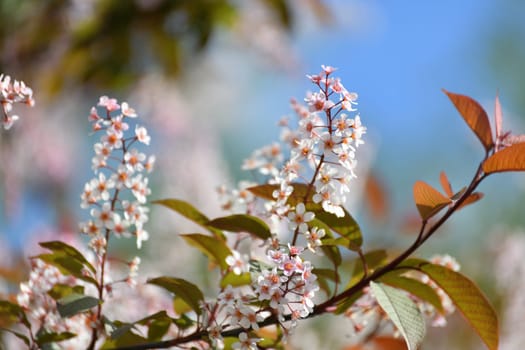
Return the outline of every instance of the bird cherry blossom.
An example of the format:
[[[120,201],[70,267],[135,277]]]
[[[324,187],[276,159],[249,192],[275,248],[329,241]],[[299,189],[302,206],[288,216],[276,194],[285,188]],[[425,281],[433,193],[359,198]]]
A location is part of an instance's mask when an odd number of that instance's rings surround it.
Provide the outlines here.
[[[16,80],[12,81],[9,75],[0,74],[0,104],[2,105],[3,117],[3,121],[2,123],[5,130],[10,129],[15,122],[19,119],[18,115],[10,114],[13,108],[13,104],[18,103],[25,104],[32,107],[35,103],[32,89],[26,85],[23,81]]]

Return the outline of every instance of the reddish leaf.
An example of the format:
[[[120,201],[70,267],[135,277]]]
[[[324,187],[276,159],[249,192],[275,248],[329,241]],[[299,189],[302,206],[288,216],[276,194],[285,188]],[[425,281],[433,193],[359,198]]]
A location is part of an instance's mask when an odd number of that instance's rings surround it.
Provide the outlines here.
[[[378,336],[373,338],[364,344],[357,344],[346,347],[341,350],[408,350],[404,339],[385,336]]]
[[[417,181],[414,185],[413,193],[414,195],[414,201],[422,219],[426,220],[436,214],[440,210],[451,202],[451,200],[443,195],[438,191],[426,183],[422,181]]]
[[[460,205],[458,209],[474,203],[482,199],[484,195],[480,192],[474,192]]]
[[[443,170],[440,174],[440,182],[442,187],[444,191],[450,199],[454,194],[453,191],[447,176],[445,172]]]
[[[307,207],[307,209],[312,210],[321,208],[321,205],[313,202],[312,197],[315,191],[308,190],[309,186],[303,183],[292,183],[293,191],[288,198],[287,203],[292,206],[296,206],[299,202],[300,203],[304,202]],[[279,185],[265,184],[248,188],[246,189],[255,195],[255,196],[269,200],[276,200],[273,196],[274,191],[279,190]]]
[[[443,90],[444,92],[454,104],[456,108],[468,125],[474,132],[484,146],[487,151],[491,149],[494,144],[489,120],[486,112],[478,102],[467,96],[453,93]]]
[[[525,171],[525,142],[521,142],[523,143],[514,144],[499,151],[494,154],[487,159],[483,164],[483,171],[487,174],[510,171]]]
[[[374,350],[407,350],[407,346],[404,340],[402,339],[390,337],[378,336],[379,337],[375,337],[372,341],[373,342],[375,346]]]
[[[388,204],[388,198],[386,190],[375,174],[369,173],[366,180],[365,187],[365,194],[367,198],[366,204],[368,205],[371,215],[375,219],[383,219],[387,216],[389,211]]]

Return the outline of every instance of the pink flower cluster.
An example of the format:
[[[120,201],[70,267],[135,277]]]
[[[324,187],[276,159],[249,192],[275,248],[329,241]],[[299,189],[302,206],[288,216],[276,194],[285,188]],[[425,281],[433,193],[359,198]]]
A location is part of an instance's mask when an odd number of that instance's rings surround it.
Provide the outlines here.
[[[254,269],[247,263],[247,257],[234,250],[232,255],[226,259],[231,271],[238,275],[249,272],[255,277],[251,286],[241,287],[233,287],[229,285],[220,292],[216,303],[209,302],[203,308],[206,313],[206,319],[205,324],[209,332],[210,340],[215,348],[222,349],[224,345],[221,332],[228,328],[234,327],[240,327],[246,330],[259,330],[259,323],[270,315],[277,315],[279,321],[286,332],[290,332],[296,325],[298,319],[306,317],[313,311],[315,292],[320,289],[316,282],[317,278],[312,272],[313,265],[301,257],[304,248],[290,246],[283,248],[276,238],[271,243],[271,247],[267,252],[267,258],[269,262],[259,264],[258,268]],[[239,336],[238,349],[257,349],[256,343],[260,340],[253,338],[249,339],[244,331]],[[255,301],[259,302],[261,306],[255,307]],[[291,320],[286,327],[286,319]],[[223,315],[221,321],[219,315]]]
[[[94,146],[95,155],[92,160],[92,168],[95,173],[95,177],[85,184],[81,199],[81,208],[90,208],[90,220],[80,224],[80,230],[91,237],[90,246],[100,258],[105,254],[106,246],[111,233],[117,237],[136,237],[137,247],[141,248],[141,243],[149,238],[148,232],[144,230],[144,224],[148,219],[148,209],[145,205],[146,197],[150,194],[149,179],[143,174],[151,172],[155,159],[153,155],[148,157],[137,148],[132,146],[138,142],[146,145],[150,143],[150,138],[145,127],[136,125],[134,134],[127,135],[129,128],[129,120],[138,117],[136,113],[125,101],[120,106],[116,100],[104,96],[99,99],[98,107],[104,112],[100,116],[97,109],[93,106],[89,118],[95,132],[101,132],[100,140]]]
[[[3,114],[3,127],[7,130],[11,128],[14,123],[19,119],[18,115],[10,115],[14,103],[21,103],[33,106],[35,102],[33,98],[33,92],[31,88],[25,85],[23,81],[14,80],[14,82],[11,81],[11,76],[0,74],[0,102],[2,106]]]
[[[297,320],[297,319],[307,317],[313,310],[314,305],[313,298],[319,289],[316,281],[317,277],[312,273],[313,267],[309,261],[304,260],[301,256],[303,248],[288,245],[286,249],[280,245],[278,240],[274,239],[272,243],[273,247],[268,250],[267,255],[272,265],[262,269],[256,281],[255,290],[259,300],[268,300],[273,312],[278,314],[283,321],[285,315],[291,315],[292,322]]]
[[[287,210],[284,204],[291,193],[290,183],[307,178],[302,172],[305,165],[313,170],[315,192],[313,196],[314,202],[321,203],[324,210],[344,217],[342,207],[346,201],[350,180],[355,177],[354,170],[356,166],[355,152],[359,145],[363,144],[362,135],[366,133],[366,128],[362,124],[356,109],[358,94],[347,91],[339,79],[331,76],[335,69],[328,66],[322,66],[323,70],[317,75],[307,76],[319,88],[317,92],[307,94],[304,106],[292,99],[292,106],[299,119],[297,128],[292,129],[288,120],[284,118],[280,123],[283,128],[281,140],[290,146],[290,154],[287,160],[281,165],[284,158],[279,144],[273,144],[255,152],[243,165],[244,170],[258,170],[261,174],[271,176],[270,183],[280,184],[280,191],[275,195],[277,212],[283,212]]]

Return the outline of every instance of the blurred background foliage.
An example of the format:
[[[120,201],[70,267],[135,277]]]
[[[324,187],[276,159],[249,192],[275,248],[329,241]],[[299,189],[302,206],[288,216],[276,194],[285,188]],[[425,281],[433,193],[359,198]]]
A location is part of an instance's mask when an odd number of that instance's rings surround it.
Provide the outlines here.
[[[239,2],[230,0],[142,0],[138,1],[118,0],[78,1],[66,0],[5,0],[0,3],[0,45],[3,53],[0,64],[0,69],[29,81],[41,80],[45,91],[53,94],[72,87],[93,86],[112,89],[128,87],[146,72],[157,71],[166,76],[174,78],[180,73],[183,66],[189,64],[194,56],[205,50],[215,33],[222,30],[234,30],[239,14]],[[260,0],[284,30],[291,31],[295,20],[290,0]],[[320,20],[326,19],[327,10],[319,0],[303,1]]]

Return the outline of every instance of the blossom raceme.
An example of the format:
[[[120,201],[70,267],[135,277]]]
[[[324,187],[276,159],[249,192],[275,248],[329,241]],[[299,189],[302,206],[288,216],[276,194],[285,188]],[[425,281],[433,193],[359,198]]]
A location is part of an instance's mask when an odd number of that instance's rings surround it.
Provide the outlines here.
[[[346,90],[339,78],[331,77],[336,68],[323,65],[323,70],[317,75],[308,76],[311,81],[319,90],[306,96],[303,105],[292,99],[292,107],[298,118],[298,126],[294,129],[286,118],[280,124],[282,128],[281,141],[284,145],[273,144],[257,150],[244,162],[243,170],[256,170],[269,178],[268,183],[279,184],[282,190],[276,203],[281,206],[292,192],[286,190],[296,178],[309,178],[304,168],[309,168],[314,171],[314,186],[313,201],[321,204],[326,211],[340,216],[344,215],[342,208],[346,201],[351,180],[356,176],[354,170],[357,164],[356,155],[357,148],[364,143],[362,138],[366,131],[366,127],[362,125],[360,116],[357,111],[357,94]],[[282,153],[286,144],[290,152],[287,158]]]
[[[62,337],[59,348],[64,349],[86,348],[106,338],[106,333],[102,326],[102,319],[105,315],[98,300],[108,303],[116,296],[114,292],[117,282],[136,289],[140,258],[136,257],[128,262],[122,261],[123,268],[119,270],[110,266],[108,256],[108,245],[111,239],[123,237],[135,237],[138,248],[149,236],[144,226],[148,219],[148,209],[145,205],[150,191],[146,174],[153,170],[154,156],[147,157],[138,146],[150,140],[145,127],[136,125],[136,129],[141,130],[140,135],[129,131],[130,118],[137,118],[136,112],[125,102],[120,105],[117,100],[103,96],[96,107],[92,107],[89,119],[92,123],[93,130],[100,135],[99,141],[94,145],[95,154],[92,161],[94,177],[85,184],[81,196],[81,207],[89,211],[90,219],[80,224],[80,232],[90,237],[87,247],[77,250],[71,246],[57,242],[48,242],[40,245],[55,252],[54,254],[42,254],[32,258],[30,279],[20,285],[20,292],[17,297],[18,304],[25,312],[29,323],[38,327],[39,333],[44,332]],[[60,296],[71,294],[85,301],[90,299],[94,306],[98,305],[92,312],[66,315],[60,305]],[[120,311],[119,317],[126,315]],[[60,260],[67,257],[73,260]]]
[[[96,107],[92,108],[89,118],[95,131],[101,135],[99,140],[94,146],[95,155],[92,161],[95,177],[85,184],[81,199],[81,207],[90,209],[91,220],[80,224],[80,230],[91,237],[91,246],[97,251],[97,255],[104,254],[104,247],[111,236],[120,237],[135,236],[138,249],[149,237],[148,232],[144,230],[144,225],[148,219],[148,208],[144,205],[151,191],[149,187],[149,178],[144,175],[152,171],[154,158],[148,157],[137,147],[137,143],[149,144],[150,138],[144,126],[135,125],[135,133],[128,135],[130,120],[137,117],[136,111],[125,102],[120,105],[116,99],[103,96]]]
[[[2,106],[3,114],[3,126],[6,130],[10,129],[15,122],[19,119],[18,115],[10,114],[13,108],[13,104],[18,103],[34,106],[35,102],[33,98],[33,90],[22,81],[14,80],[13,82],[9,75],[0,74],[0,102]]]

